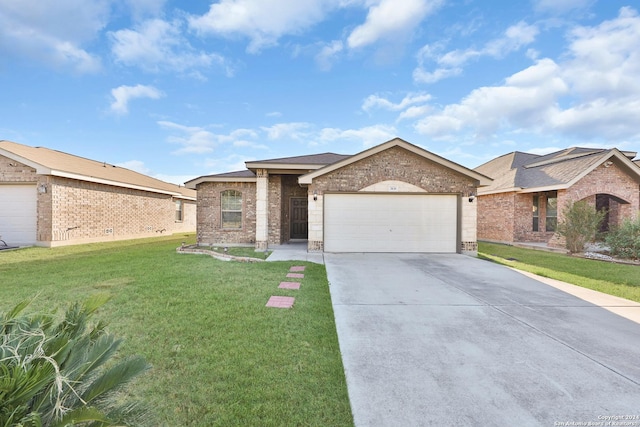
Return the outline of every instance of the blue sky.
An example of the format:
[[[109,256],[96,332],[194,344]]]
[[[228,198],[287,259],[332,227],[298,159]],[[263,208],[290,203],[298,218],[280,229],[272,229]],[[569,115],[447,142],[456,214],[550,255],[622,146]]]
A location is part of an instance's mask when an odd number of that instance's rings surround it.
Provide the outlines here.
[[[326,152],[353,154],[397,136],[472,169],[496,156],[517,150],[542,154],[569,146],[612,147],[640,152],[640,5],[633,1],[601,0],[243,0],[199,1],[141,0],[0,0],[0,138],[28,145],[46,147],[127,167],[177,184],[201,175],[244,169],[244,161]]]

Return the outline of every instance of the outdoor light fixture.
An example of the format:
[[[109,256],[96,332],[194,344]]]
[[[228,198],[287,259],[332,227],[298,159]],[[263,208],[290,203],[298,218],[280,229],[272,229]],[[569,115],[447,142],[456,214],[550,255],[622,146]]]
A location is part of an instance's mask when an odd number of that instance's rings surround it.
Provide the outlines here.
[[[470,194],[469,192],[469,196],[468,199],[469,203],[472,203],[475,199],[476,197],[472,191]]]
[[[313,200],[316,201],[317,201],[318,196],[317,195],[317,190],[314,190],[313,193]]]
[[[38,186],[38,192],[41,193],[45,193],[47,192],[47,188],[46,184],[43,183]]]

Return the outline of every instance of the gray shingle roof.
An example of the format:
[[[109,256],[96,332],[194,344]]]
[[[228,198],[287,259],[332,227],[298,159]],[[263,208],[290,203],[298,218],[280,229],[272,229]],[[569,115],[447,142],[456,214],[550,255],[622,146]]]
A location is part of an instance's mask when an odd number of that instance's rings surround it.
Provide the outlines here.
[[[539,188],[563,188],[580,178],[584,174],[617,153],[620,158],[628,157],[625,152],[624,156],[616,149],[597,149],[574,147],[545,155],[538,155],[527,153],[515,152],[504,155],[490,161],[474,169],[494,179],[493,183],[482,190],[483,194],[513,190]]]
[[[289,157],[272,159],[249,161],[246,163],[263,163],[286,164],[303,164],[326,165],[331,164],[352,156],[326,152],[318,154]]]

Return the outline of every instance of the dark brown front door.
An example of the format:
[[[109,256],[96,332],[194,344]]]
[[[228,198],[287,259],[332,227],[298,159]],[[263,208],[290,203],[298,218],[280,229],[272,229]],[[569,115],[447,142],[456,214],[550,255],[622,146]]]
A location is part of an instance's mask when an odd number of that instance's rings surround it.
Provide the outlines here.
[[[290,238],[293,239],[308,239],[308,210],[307,205],[308,203],[306,198],[291,198],[291,209]]]

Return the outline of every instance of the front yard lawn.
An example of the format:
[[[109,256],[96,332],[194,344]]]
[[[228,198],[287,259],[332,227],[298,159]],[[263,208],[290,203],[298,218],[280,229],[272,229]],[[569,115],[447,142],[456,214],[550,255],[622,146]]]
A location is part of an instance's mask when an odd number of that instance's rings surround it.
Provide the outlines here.
[[[480,257],[545,277],[559,280],[612,295],[640,302],[640,265],[629,265],[581,258],[557,253],[521,248],[505,245],[480,242],[478,251]]]
[[[22,299],[39,295],[28,310],[66,308],[69,302],[83,300],[96,293],[108,293],[112,299],[96,316],[109,322],[108,330],[125,339],[120,354],[142,354],[154,367],[126,390],[144,400],[156,416],[151,425],[178,426],[353,426],[324,266],[301,262],[246,263],[226,262],[202,255],[177,254],[175,250],[182,242],[193,243],[194,237],[181,235],[152,239],[55,248],[32,248],[0,253],[0,311],[7,311]],[[277,289],[292,265],[306,265],[300,290]],[[293,309],[266,308],[265,304],[271,295],[294,296],[296,300]]]

